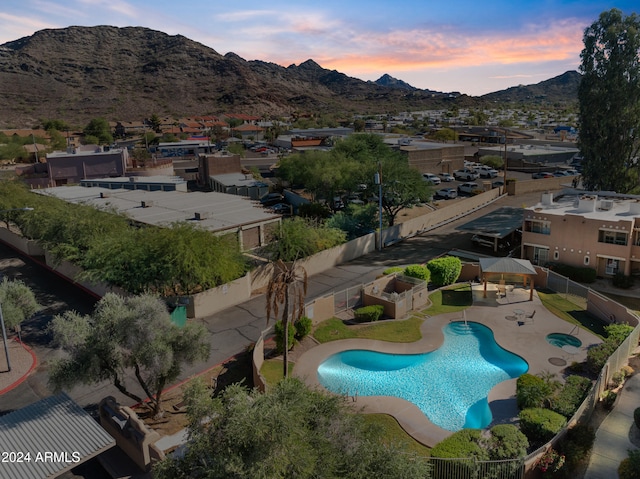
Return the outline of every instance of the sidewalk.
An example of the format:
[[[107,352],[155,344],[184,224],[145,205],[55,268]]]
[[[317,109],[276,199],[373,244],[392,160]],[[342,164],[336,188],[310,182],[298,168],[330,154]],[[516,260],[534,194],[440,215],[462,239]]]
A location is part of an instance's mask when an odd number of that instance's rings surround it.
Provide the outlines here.
[[[627,451],[631,449],[638,449],[629,438],[636,434],[633,416],[634,410],[640,406],[640,371],[638,371],[626,381],[613,410],[607,416],[601,424],[596,433],[596,437],[589,464],[583,479],[609,479],[618,477],[617,470],[620,462],[628,456]]]
[[[7,363],[4,346],[0,354],[0,395],[1,395],[13,389],[23,382],[33,370],[37,363],[36,357],[32,350],[27,346],[21,343],[15,338],[8,338],[7,343],[11,371],[8,371]]]

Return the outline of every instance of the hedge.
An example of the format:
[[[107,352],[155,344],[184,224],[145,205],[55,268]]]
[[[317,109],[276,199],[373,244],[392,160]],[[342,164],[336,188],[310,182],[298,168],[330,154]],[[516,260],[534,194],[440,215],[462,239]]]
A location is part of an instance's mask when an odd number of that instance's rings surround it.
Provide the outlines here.
[[[354,319],[359,322],[373,322],[378,320],[382,315],[384,311],[384,307],[381,305],[371,305],[356,309],[354,312]]]
[[[429,283],[431,273],[429,269],[425,266],[420,265],[416,264],[417,265],[410,265],[405,268],[403,274],[407,276],[417,278]]]
[[[427,268],[429,269],[431,277],[431,282],[438,287],[452,284],[456,282],[462,270],[462,263],[458,257],[448,256],[447,257],[435,258],[427,263]]]
[[[390,267],[384,270],[382,274],[385,275],[389,275],[395,273],[402,272],[405,268],[401,266],[393,266],[395,267]]]
[[[313,323],[311,319],[305,316],[303,316],[294,322],[295,334],[295,338],[299,340],[307,336],[311,331],[313,327]]]
[[[549,265],[549,269],[550,269],[558,274],[566,277],[574,281],[582,283],[591,283],[595,282],[597,274],[596,269],[587,267],[579,267],[558,263],[553,263]]]
[[[570,419],[586,397],[592,385],[591,381],[587,378],[580,376],[572,375],[567,377],[565,384],[559,393],[552,402],[552,410]]]
[[[551,395],[551,390],[548,384],[540,377],[527,373],[526,373],[517,378],[516,389],[517,407],[522,410],[525,409],[543,407],[547,399],[549,399]]]
[[[519,414],[520,424],[520,428],[532,444],[541,444],[545,443],[555,436],[564,426],[567,420],[564,416],[548,409],[538,408],[523,409]]]

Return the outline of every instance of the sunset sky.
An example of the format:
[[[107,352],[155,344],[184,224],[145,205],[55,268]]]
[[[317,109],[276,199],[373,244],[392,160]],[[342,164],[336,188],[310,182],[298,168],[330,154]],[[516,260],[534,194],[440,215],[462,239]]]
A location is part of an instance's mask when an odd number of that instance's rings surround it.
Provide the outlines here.
[[[533,84],[578,68],[584,29],[596,20],[602,11],[617,8],[627,14],[640,12],[639,0],[610,2],[590,0],[487,1],[467,0],[438,1],[428,0],[385,0],[263,1],[223,2],[214,0],[191,2],[160,0],[0,0],[0,44],[31,35],[40,29],[103,25],[146,27],[173,35],[179,34],[208,46],[222,54],[233,52],[247,60],[263,60],[286,66],[312,59],[325,68],[332,69],[363,80],[375,80],[387,73],[416,87],[446,92],[457,91],[472,95],[479,95],[521,84]]]

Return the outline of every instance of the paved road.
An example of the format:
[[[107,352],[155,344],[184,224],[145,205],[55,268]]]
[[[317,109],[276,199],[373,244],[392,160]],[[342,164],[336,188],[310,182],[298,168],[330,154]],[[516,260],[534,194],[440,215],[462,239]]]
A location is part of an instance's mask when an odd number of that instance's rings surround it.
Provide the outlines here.
[[[46,332],[46,325],[53,315],[72,308],[82,313],[90,313],[96,300],[27,259],[22,258],[9,248],[0,245],[0,272],[11,278],[21,278],[34,289],[40,303],[48,307],[24,325],[23,340],[34,349],[39,359],[39,365],[35,372],[21,385],[0,397],[0,414],[25,406],[51,394],[47,381],[47,363],[61,353],[50,346],[50,337]],[[541,196],[537,193],[524,196],[503,198],[475,213],[425,234],[411,238],[383,250],[374,252],[310,278],[307,298],[310,299],[373,280],[385,267],[423,262],[448,251],[452,248],[471,249],[470,234],[456,231],[456,227],[503,206],[535,205]],[[199,363],[183,370],[180,380],[184,379],[222,362],[242,351],[255,341],[266,327],[265,300],[264,295],[259,295],[244,303],[206,318],[195,320],[202,322],[209,332],[211,354],[207,363]],[[111,395],[124,404],[132,404],[131,400],[121,394],[107,382],[96,386],[79,386],[68,392],[82,407],[93,408],[104,396]],[[134,379],[130,376],[127,381],[135,392],[139,390]],[[481,253],[492,254],[489,249],[479,249]]]

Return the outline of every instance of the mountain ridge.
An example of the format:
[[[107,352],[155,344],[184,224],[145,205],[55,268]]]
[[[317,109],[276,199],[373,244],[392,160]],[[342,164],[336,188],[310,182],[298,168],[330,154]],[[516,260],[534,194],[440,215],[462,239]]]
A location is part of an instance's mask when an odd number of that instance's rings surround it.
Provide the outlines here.
[[[285,67],[273,63],[256,60],[247,61],[231,51],[223,56],[215,50],[181,35],[171,35],[144,27],[115,27],[102,25],[94,27],[73,26],[60,29],[47,29],[0,45],[0,126],[6,127],[32,124],[44,119],[57,118],[81,124],[95,117],[125,120],[141,119],[154,114],[178,117],[229,112],[253,114],[257,116],[285,116],[311,112],[320,114],[334,112],[371,114],[434,108],[449,108],[453,101],[460,108],[480,107],[495,97],[473,97],[418,89],[385,73],[377,82],[367,82],[334,70],[325,69],[312,59]],[[577,97],[577,88],[550,84],[545,87],[561,97]],[[540,96],[536,89],[530,96]]]

